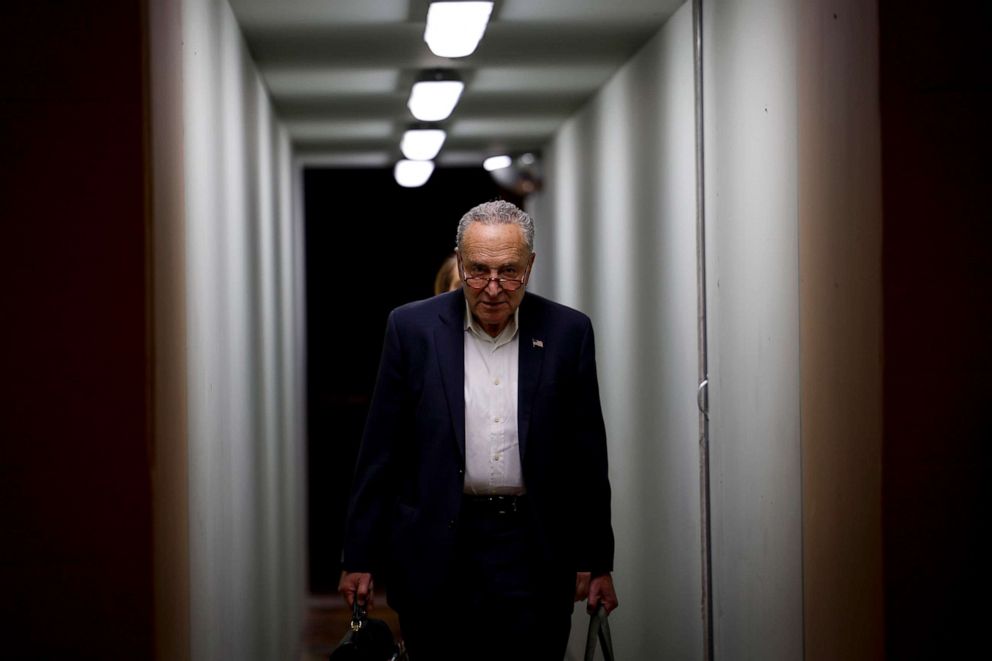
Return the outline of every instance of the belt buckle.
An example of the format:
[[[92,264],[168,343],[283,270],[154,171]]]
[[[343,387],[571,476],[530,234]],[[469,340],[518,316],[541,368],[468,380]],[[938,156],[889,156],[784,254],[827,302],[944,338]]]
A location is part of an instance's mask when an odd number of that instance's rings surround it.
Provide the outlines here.
[[[505,515],[518,512],[517,498],[511,496],[494,496],[493,500],[497,505],[497,514],[501,515]]]

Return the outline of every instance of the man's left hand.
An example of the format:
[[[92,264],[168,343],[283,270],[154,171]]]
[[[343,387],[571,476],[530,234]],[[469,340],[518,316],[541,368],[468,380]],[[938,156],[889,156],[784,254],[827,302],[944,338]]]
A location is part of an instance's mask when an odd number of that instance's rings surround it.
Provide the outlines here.
[[[618,607],[618,601],[614,587],[611,574],[607,574],[599,575],[588,579],[588,594],[587,611],[591,613],[595,612],[599,605],[603,606],[606,613],[608,614]],[[578,576],[577,579],[577,588],[579,581]],[[585,576],[591,576],[587,572]]]

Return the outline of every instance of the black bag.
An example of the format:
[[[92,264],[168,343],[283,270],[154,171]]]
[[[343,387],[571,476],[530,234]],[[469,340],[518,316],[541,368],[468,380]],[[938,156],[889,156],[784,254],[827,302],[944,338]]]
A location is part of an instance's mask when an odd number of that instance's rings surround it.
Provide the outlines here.
[[[329,661],[395,661],[399,656],[399,649],[394,640],[391,630],[386,622],[380,619],[368,618],[366,608],[355,599],[353,610],[353,615],[350,627],[338,645],[330,655]]]
[[[614,655],[611,636],[608,621],[608,616],[603,607],[599,606],[596,610],[590,617],[589,627],[587,637],[585,656],[585,661],[593,661],[595,653],[597,638],[601,646],[605,661],[614,661]]]

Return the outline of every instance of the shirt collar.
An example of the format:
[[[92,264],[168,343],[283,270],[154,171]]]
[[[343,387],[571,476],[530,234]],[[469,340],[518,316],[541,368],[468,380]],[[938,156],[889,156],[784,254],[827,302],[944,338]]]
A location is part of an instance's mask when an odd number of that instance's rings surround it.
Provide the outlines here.
[[[515,310],[506,327],[495,337],[490,336],[477,322],[471,312],[467,296],[465,299],[465,318],[464,327],[466,331],[470,332],[478,338],[495,344],[497,348],[511,341],[517,333],[519,326],[519,316],[520,310],[519,306]]]

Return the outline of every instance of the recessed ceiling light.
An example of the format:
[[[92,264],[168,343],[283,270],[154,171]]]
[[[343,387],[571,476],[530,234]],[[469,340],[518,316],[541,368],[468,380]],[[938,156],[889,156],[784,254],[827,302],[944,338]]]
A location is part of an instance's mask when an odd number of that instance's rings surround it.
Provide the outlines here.
[[[507,155],[500,155],[498,156],[493,156],[486,159],[483,164],[484,169],[491,172],[492,171],[509,167],[513,160]]]
[[[408,188],[415,188],[424,185],[430,177],[434,169],[434,163],[430,161],[399,160],[394,167],[394,178],[399,185]]]
[[[464,57],[474,52],[483,35],[493,7],[493,2],[434,2],[429,6],[424,38],[430,49],[437,56],[451,58]]]
[[[442,80],[440,81],[422,81],[414,83],[409,100],[407,105],[414,117],[422,121],[440,121],[449,117],[457,104],[464,87],[464,82],[452,80]]]
[[[439,129],[413,129],[405,132],[401,141],[400,148],[404,156],[408,159],[421,161],[435,159],[442,146],[446,136],[444,131]]]

